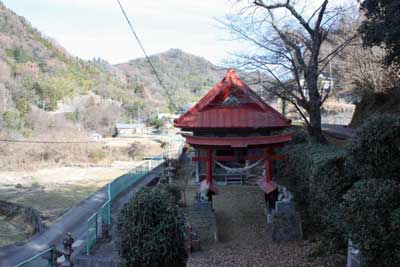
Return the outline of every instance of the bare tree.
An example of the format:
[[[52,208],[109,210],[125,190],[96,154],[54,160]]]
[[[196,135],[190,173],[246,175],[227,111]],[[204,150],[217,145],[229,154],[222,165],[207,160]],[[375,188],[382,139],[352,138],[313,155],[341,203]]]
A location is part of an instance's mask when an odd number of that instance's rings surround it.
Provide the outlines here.
[[[309,133],[314,141],[322,143],[326,141],[321,131],[321,107],[331,92],[331,87],[321,82],[321,76],[326,70],[333,58],[337,55],[353,40],[356,32],[348,33],[346,38],[336,45],[330,38],[330,34],[336,29],[341,17],[355,7],[331,7],[326,0],[312,10],[309,2],[302,7],[291,0],[280,1],[254,0],[236,14],[227,18],[223,23],[233,34],[237,38],[245,41],[253,48],[252,53],[248,52],[236,55],[240,66],[244,68],[261,70],[269,74],[273,79],[268,80],[262,85],[265,89],[270,90],[284,101],[288,101],[294,105],[306,124]]]

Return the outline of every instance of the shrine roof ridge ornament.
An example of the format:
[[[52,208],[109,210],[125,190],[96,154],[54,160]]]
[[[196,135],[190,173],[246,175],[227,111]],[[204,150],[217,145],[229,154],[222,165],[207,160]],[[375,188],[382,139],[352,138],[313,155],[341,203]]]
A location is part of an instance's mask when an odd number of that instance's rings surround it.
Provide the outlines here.
[[[174,120],[174,126],[184,129],[226,128],[228,129],[237,128],[282,128],[290,126],[291,121],[265,102],[239,78],[235,70],[229,69],[222,80],[205,95],[191,108],[179,118]]]

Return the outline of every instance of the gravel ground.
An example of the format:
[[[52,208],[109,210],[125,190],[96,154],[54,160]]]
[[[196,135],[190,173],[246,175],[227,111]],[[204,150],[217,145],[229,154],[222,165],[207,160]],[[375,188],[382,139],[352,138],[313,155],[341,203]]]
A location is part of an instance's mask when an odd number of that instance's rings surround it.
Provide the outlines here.
[[[276,266],[282,267],[289,266],[324,266],[323,264],[311,261],[307,256],[309,247],[305,241],[274,243],[271,239],[271,230],[272,226],[266,223],[264,211],[265,204],[261,190],[254,186],[219,186],[220,194],[214,197],[214,208],[217,215],[217,219],[219,235],[219,242],[214,244],[202,244],[203,251],[192,254],[187,265],[191,267],[200,266]],[[197,190],[197,186],[190,186],[188,189],[188,197],[189,203],[193,198],[193,196]]]

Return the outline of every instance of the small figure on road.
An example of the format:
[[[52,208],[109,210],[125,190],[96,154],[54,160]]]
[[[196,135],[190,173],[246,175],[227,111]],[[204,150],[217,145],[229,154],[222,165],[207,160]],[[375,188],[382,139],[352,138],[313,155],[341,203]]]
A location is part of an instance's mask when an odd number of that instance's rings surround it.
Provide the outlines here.
[[[65,236],[63,240],[64,250],[67,251],[71,251],[72,253],[72,245],[74,242],[74,240],[71,233],[69,231]]]

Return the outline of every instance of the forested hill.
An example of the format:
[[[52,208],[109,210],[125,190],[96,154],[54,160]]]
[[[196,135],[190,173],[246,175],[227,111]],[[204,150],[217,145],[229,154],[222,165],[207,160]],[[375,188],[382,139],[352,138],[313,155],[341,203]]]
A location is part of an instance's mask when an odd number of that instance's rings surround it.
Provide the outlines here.
[[[47,110],[54,110],[58,101],[76,95],[86,94],[90,92],[116,99],[123,99],[129,102],[133,96],[127,89],[130,85],[123,76],[118,76],[104,70],[96,65],[71,56],[68,52],[49,38],[42,35],[39,31],[32,27],[28,21],[8,9],[0,2],[0,93],[7,98],[8,107],[16,106],[22,102],[27,102],[32,105],[43,107]]]
[[[150,59],[160,76],[162,81],[176,103],[178,105],[197,100],[199,96],[201,96],[225,76],[225,70],[214,65],[207,60],[201,57],[186,53],[179,49],[170,49],[168,51],[150,56]],[[165,92],[160,84],[155,78],[153,71],[145,58],[133,59],[127,63],[117,64],[116,67],[123,71],[129,80],[141,84],[145,91],[145,95],[149,98],[154,97],[157,99],[162,99],[165,104],[166,98],[161,95]]]
[[[109,129],[115,121],[123,121],[132,116],[140,109],[140,114],[149,114],[156,106],[161,110],[167,110],[168,102],[163,90],[157,81],[146,60],[142,58],[114,66],[101,59],[86,61],[71,55],[60,45],[36,29],[24,18],[9,10],[0,0],[0,132],[8,127],[16,131],[31,125],[30,118],[31,113],[38,110],[50,112],[64,110],[59,106],[67,105],[76,112],[71,117],[74,123],[82,123],[87,129],[98,130],[99,126]],[[218,68],[203,58],[189,54],[177,49],[172,49],[163,53],[152,55],[151,59],[167,88],[173,96],[174,102],[178,105],[194,101],[224,76],[224,71]],[[106,118],[97,114],[113,114]]]

